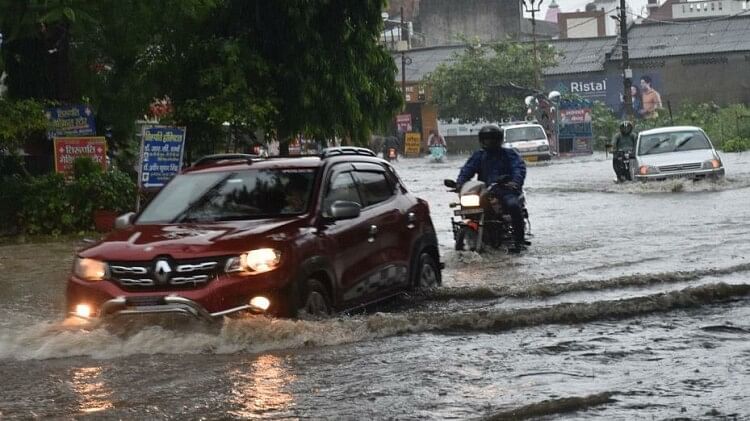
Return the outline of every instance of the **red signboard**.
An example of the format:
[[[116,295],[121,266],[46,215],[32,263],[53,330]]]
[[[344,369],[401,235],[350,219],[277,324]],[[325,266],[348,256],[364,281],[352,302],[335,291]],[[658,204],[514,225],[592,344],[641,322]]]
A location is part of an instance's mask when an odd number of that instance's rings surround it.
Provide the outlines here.
[[[68,175],[72,175],[72,165],[75,159],[81,157],[89,157],[100,165],[106,171],[106,141],[104,137],[66,137],[64,138],[54,138],[55,172]]]
[[[396,116],[396,124],[398,132],[408,132],[412,131],[411,114],[400,114]]]

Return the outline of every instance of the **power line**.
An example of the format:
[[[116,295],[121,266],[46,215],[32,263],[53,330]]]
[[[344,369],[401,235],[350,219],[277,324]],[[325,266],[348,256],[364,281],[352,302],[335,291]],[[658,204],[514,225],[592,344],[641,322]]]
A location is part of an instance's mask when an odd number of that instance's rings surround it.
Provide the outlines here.
[[[689,26],[698,24],[716,22],[730,19],[741,16],[745,14],[750,13],[750,10],[746,10],[730,15],[723,16],[712,19],[698,19],[687,22],[675,21],[669,21],[653,19],[631,12],[626,12],[630,15],[650,22],[666,24],[677,25],[685,25]]]

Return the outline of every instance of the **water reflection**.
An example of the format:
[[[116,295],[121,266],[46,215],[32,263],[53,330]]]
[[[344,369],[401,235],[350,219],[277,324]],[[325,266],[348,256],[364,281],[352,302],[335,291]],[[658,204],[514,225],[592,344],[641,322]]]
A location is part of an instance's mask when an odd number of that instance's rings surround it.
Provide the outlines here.
[[[291,372],[283,359],[274,355],[262,355],[249,362],[231,370],[229,374],[231,385],[231,403],[235,405],[237,409],[228,412],[234,416],[244,418],[260,418],[270,412],[283,414],[291,409],[294,405],[294,396],[287,391],[287,387],[297,379]]]
[[[71,386],[78,395],[78,408],[80,412],[89,413],[97,412],[109,409],[113,407],[112,399],[112,391],[107,387],[102,378],[103,367],[81,367],[73,369]]]

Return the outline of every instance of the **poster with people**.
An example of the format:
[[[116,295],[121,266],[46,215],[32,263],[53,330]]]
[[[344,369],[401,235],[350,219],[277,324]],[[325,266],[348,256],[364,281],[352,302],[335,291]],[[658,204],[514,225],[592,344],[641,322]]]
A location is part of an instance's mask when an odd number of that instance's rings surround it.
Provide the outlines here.
[[[660,111],[663,107],[661,96],[656,88],[655,75],[649,74],[644,74],[640,75],[634,75],[631,86],[631,101],[634,119],[652,119],[658,117]],[[621,106],[620,113],[623,119],[629,118],[622,95],[620,95],[620,102]]]

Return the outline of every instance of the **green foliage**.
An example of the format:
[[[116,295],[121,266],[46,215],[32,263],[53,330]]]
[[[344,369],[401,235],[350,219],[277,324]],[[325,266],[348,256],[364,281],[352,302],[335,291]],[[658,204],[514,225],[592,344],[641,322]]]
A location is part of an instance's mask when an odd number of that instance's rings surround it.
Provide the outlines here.
[[[594,139],[594,149],[602,151],[612,142],[613,137],[618,131],[621,120],[617,118],[610,108],[600,101],[595,101],[592,111],[592,128]]]
[[[730,138],[724,141],[721,148],[725,152],[741,152],[745,151],[750,150],[750,138],[745,138],[733,137],[735,138]]]
[[[5,151],[14,154],[24,143],[29,137],[43,133],[47,126],[47,122],[44,116],[44,104],[39,101],[31,99],[19,100],[15,100],[0,98],[0,151]]]
[[[21,221],[23,229],[26,233],[33,234],[47,233],[57,235],[75,230],[75,210],[71,204],[67,187],[63,176],[59,174],[50,174],[44,176],[32,178],[24,185],[25,193],[22,198]]]
[[[94,160],[89,157],[77,157],[73,162],[72,166],[74,179],[78,180],[85,177],[89,177],[94,176],[102,172],[101,168]]]
[[[441,65],[426,79],[432,90],[432,101],[438,105],[440,119],[457,119],[463,122],[476,122],[482,120],[492,121],[512,116],[519,117],[525,115],[526,107],[523,100],[527,94],[519,93],[508,96],[501,87],[511,84],[524,88],[534,87],[534,59],[531,45],[512,42],[504,42],[492,45],[470,45],[462,52],[455,55],[450,63]],[[540,69],[554,64],[554,52],[550,47],[542,46],[538,50]]]
[[[93,214],[95,210],[111,210],[122,213],[133,209],[135,205],[136,185],[128,175],[118,171],[103,172],[81,167],[80,177],[70,182],[66,182],[63,176],[59,174],[23,178],[19,176],[3,178],[0,188],[0,200],[10,206],[0,208],[0,232],[59,235],[93,229]]]

